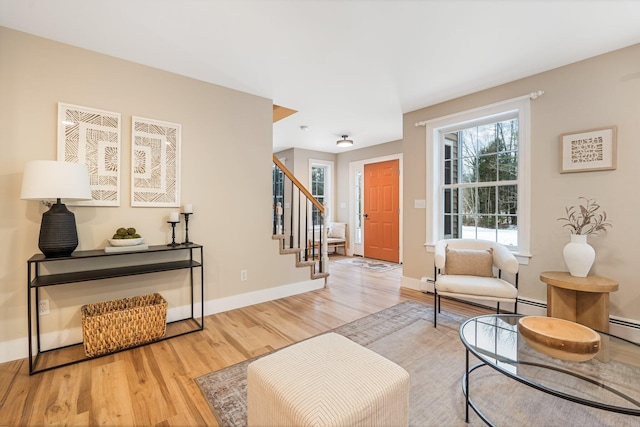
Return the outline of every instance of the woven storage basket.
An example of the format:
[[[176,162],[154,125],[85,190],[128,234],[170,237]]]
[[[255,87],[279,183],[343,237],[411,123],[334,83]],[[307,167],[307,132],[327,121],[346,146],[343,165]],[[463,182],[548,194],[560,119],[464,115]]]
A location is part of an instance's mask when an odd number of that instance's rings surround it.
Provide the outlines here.
[[[84,347],[86,355],[90,357],[104,354],[156,340],[164,336],[166,329],[167,302],[160,294],[155,293],[135,297],[84,305],[81,309],[82,317],[82,327]]]

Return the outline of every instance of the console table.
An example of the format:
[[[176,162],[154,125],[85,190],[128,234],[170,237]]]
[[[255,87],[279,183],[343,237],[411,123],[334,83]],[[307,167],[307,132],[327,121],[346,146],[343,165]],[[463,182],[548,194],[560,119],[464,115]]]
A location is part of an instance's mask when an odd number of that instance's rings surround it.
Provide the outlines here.
[[[547,284],[547,316],[559,318],[579,323],[602,332],[609,332],[609,293],[618,290],[618,282],[610,279],[598,276],[576,277],[567,272],[559,271],[549,271],[540,274],[540,280]]]
[[[40,315],[38,310],[40,299],[40,290],[44,287],[57,286],[88,281],[87,286],[95,286],[96,281],[112,278],[187,269],[190,277],[191,316],[168,323],[166,334],[161,340],[199,331],[204,329],[204,291],[203,246],[196,244],[184,244],[177,246],[169,246],[165,245],[151,246],[145,251],[106,253],[102,250],[76,251],[67,257],[47,258],[42,254],[33,255],[27,262],[28,270],[28,309],[29,373],[32,374],[102,356],[86,357],[82,343],[44,350],[41,347]],[[42,267],[58,267],[71,272],[43,274]],[[98,265],[110,264],[114,266],[91,269],[91,260],[99,260]],[[194,281],[200,281],[200,291],[196,292]],[[35,318],[35,352],[34,347],[33,318]],[[194,312],[197,303],[199,315]],[[200,280],[193,280],[197,275]]]

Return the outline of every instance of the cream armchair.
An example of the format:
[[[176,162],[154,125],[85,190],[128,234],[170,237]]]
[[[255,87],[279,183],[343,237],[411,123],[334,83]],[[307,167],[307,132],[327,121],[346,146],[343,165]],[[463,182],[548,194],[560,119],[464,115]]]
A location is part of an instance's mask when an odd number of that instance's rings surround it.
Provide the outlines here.
[[[347,224],[338,222],[327,222],[327,250],[332,249],[333,247],[334,253],[338,253],[337,251],[340,247],[342,250],[342,255],[347,255],[348,237]],[[319,227],[315,234],[315,238],[314,242],[309,241],[309,247],[312,252],[313,259],[319,252],[319,237],[321,232]]]
[[[517,312],[517,293],[519,263],[513,254],[503,245],[489,241],[470,239],[442,239],[435,245],[434,272],[434,327],[437,326],[437,315],[440,311],[440,297],[444,296],[493,301],[497,302],[497,313],[500,309],[500,302],[514,303],[514,312]],[[502,270],[514,276],[514,285],[501,278]]]

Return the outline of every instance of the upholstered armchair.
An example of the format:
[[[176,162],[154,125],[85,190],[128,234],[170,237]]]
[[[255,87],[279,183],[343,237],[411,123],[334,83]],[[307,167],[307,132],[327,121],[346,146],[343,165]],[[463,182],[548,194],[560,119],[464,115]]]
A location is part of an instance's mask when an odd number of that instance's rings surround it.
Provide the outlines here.
[[[490,241],[470,239],[442,239],[435,245],[434,272],[434,327],[437,326],[437,315],[440,311],[440,297],[445,296],[497,302],[497,312],[500,312],[500,302],[514,303],[514,312],[517,312],[517,293],[519,263],[513,254],[503,245]],[[514,284],[502,279],[501,276],[504,271],[514,276]]]

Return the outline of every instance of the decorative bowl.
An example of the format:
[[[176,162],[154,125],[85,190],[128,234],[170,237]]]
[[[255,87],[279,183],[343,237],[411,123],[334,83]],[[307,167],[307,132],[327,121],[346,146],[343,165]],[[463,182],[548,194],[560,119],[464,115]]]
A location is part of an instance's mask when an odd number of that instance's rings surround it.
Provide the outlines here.
[[[527,316],[519,319],[519,331],[530,347],[546,355],[563,360],[581,362],[589,360],[595,356],[600,349],[601,339],[599,334],[590,328],[580,324],[562,319],[539,316]]]
[[[130,239],[108,239],[109,244],[112,246],[116,246],[120,247],[127,246],[133,246],[138,245],[143,243],[144,239],[142,238],[134,238]]]

